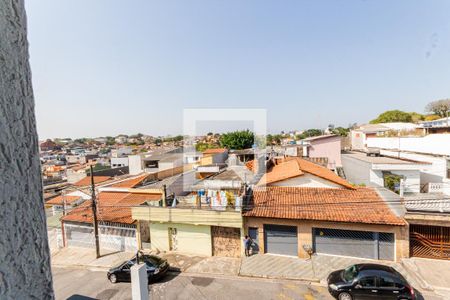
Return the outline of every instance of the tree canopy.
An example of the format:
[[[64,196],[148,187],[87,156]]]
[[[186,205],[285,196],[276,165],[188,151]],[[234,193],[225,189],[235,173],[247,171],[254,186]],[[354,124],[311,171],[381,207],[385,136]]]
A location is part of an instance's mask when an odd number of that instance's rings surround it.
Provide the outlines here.
[[[240,150],[250,148],[253,146],[255,138],[253,132],[247,129],[248,130],[236,131],[222,134],[220,138],[220,145],[223,147],[230,149],[236,150]]]
[[[331,133],[336,134],[342,136],[347,136],[350,130],[349,128],[339,127],[337,127],[333,129],[332,128]]]
[[[305,130],[302,134],[298,135],[297,134],[297,139],[304,139],[308,137],[319,136],[323,134],[323,131],[319,129],[307,129],[309,130]]]
[[[443,100],[439,100],[428,103],[425,109],[426,112],[430,112],[440,116],[441,117],[446,117],[448,112],[450,111],[450,99],[441,99]]]
[[[369,122],[372,124],[382,123],[397,122],[412,122],[412,117],[411,113],[406,112],[398,110],[391,110],[385,112],[381,114],[375,119]]]

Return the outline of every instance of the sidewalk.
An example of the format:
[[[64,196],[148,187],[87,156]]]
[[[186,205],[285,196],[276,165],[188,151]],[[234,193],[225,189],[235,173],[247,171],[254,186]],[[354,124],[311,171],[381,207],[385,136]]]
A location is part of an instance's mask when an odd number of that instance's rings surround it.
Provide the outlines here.
[[[133,257],[137,253],[133,252],[115,252],[102,249],[100,258],[96,259],[95,249],[78,247],[65,247],[52,254],[51,261],[52,265],[58,267],[83,267],[102,270],[107,270]],[[241,258],[215,257],[190,256],[174,252],[155,254],[169,261],[172,271],[202,274],[213,274],[233,276],[238,276]]]
[[[428,287],[434,290],[439,294],[445,297],[445,299],[450,299],[450,261],[432,259],[418,258],[410,258],[402,260],[402,264],[409,274],[414,274],[418,277],[421,278]]]
[[[61,249],[57,252],[53,254],[51,258],[51,262],[52,266],[61,267],[85,267],[95,269],[103,270],[107,270],[134,256],[136,254],[133,252],[118,252],[110,251],[102,249],[100,253],[101,257],[97,259],[96,256],[95,249],[78,247],[67,247]]]
[[[302,259],[294,257],[265,254],[261,254],[241,258],[191,256],[173,252],[159,253],[157,255],[168,260],[172,270],[189,274],[202,274],[209,275],[256,277],[274,279],[287,279],[307,281],[322,285],[326,285],[326,278],[331,271],[345,268],[353,264],[362,263],[378,263],[392,266],[403,275],[420,292],[429,294],[433,291],[446,299],[450,299],[450,261],[445,261],[414,258],[404,259],[401,263],[325,255],[313,255],[311,259]],[[62,249],[52,255],[52,265],[56,267],[83,267],[93,269],[107,270],[134,256],[135,252],[114,252],[102,250],[100,258],[96,259],[94,249],[70,247]]]
[[[319,282],[320,280],[314,271],[310,260],[305,260],[294,257],[283,256],[275,255],[260,254],[242,258],[241,268],[238,275],[251,277],[272,278],[292,279]]]
[[[422,278],[433,272],[434,276],[438,277],[442,274],[447,274],[435,270],[433,266],[420,265],[416,268],[424,269],[428,269],[428,274],[421,274],[406,268],[403,264],[389,261],[379,261],[364,259],[326,255],[313,255],[311,259],[302,259],[294,257],[265,254],[260,254],[249,257],[243,257],[239,275],[243,276],[269,278],[278,278],[300,280],[319,282],[325,286],[328,274],[332,271],[345,268],[353,264],[364,263],[375,263],[388,265],[394,268],[402,274],[414,287],[420,291],[433,291],[433,287]],[[447,284],[447,280],[441,279],[432,282],[442,282],[442,284]],[[450,281],[450,267],[447,276]]]

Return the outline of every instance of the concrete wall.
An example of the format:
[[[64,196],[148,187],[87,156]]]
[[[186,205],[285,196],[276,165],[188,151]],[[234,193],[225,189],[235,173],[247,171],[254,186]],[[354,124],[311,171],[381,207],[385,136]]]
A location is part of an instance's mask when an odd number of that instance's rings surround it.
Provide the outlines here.
[[[366,184],[366,185],[370,182],[371,178],[370,171],[371,167],[371,163],[355,159],[346,155],[342,155],[342,163],[344,171],[346,178],[350,183],[357,184]]]
[[[150,224],[150,238],[152,250],[166,251],[170,251],[169,246],[169,228],[177,228],[177,252],[188,254],[197,255],[212,256],[211,227],[209,226],[180,224],[176,223],[156,223],[154,222]]]
[[[420,173],[420,181],[422,186],[429,183],[443,183],[443,188],[442,192],[450,196],[450,179],[446,178],[447,166],[447,157],[415,153],[401,152],[390,150],[381,150],[382,154],[409,159],[432,163],[429,165],[424,165]]]
[[[111,157],[111,168],[117,168],[127,166],[129,166],[129,161],[128,157]]]
[[[25,8],[23,0],[0,0],[0,185],[0,299],[54,299],[50,263],[50,256],[44,208],[43,192],[34,106],[34,100],[29,62]]]
[[[420,192],[420,170],[406,170],[411,167],[409,165],[405,165],[405,170],[391,170],[395,167],[397,169],[402,168],[402,164],[392,165],[385,165],[387,166],[377,164],[373,165],[369,162],[363,161],[344,154],[342,157],[342,162],[346,178],[350,182],[356,184],[365,184],[374,183],[380,186],[384,186],[383,170],[405,177],[405,192],[413,192],[417,193]]]
[[[359,131],[352,130],[350,134],[351,138],[351,148],[355,150],[361,150],[366,148],[366,136],[363,132]]]
[[[258,228],[258,233],[260,253],[264,253],[264,224],[273,224],[280,225],[297,226],[298,246],[298,256],[302,258],[309,258],[308,254],[303,250],[303,245],[313,245],[313,228],[327,228],[349,230],[372,231],[379,232],[394,233],[395,237],[395,251],[396,261],[409,256],[409,228],[405,226],[375,225],[371,224],[327,222],[323,221],[299,220],[278,219],[256,218],[245,218],[245,231],[248,232],[248,227],[254,227]]]
[[[405,185],[403,186],[405,187],[404,192],[407,193],[419,193],[421,184],[420,179],[420,170],[392,170],[388,172],[396,175],[403,176]],[[383,173],[381,170],[370,170],[370,181],[384,187],[384,182]]]
[[[341,159],[341,136],[334,136],[336,137],[325,138],[311,141],[311,145],[308,149],[308,156],[313,158],[316,157],[324,157],[328,158],[328,168],[331,169],[342,166]]]
[[[376,147],[386,149],[399,149],[405,151],[425,153],[441,155],[446,155],[450,156],[450,134],[432,134],[422,137],[385,137],[375,137],[367,139],[367,143],[368,147]]]
[[[142,159],[141,155],[130,155],[129,157],[128,155],[129,170],[129,174],[131,175],[135,175],[139,174],[143,172],[143,166]]]

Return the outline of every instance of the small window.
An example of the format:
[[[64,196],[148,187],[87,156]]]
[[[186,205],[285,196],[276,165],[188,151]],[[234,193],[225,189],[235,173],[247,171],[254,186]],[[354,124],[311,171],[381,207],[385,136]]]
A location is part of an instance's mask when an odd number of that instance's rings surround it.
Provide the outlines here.
[[[376,277],[366,277],[359,280],[359,283],[362,287],[371,288],[376,286]]]

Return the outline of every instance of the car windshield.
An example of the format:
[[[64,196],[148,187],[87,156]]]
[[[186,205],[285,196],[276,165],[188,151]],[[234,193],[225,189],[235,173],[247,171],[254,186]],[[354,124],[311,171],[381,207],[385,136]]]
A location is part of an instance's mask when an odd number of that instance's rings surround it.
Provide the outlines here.
[[[350,282],[354,280],[356,277],[358,273],[358,269],[356,265],[353,265],[347,268],[343,271],[343,278],[346,282]]]

